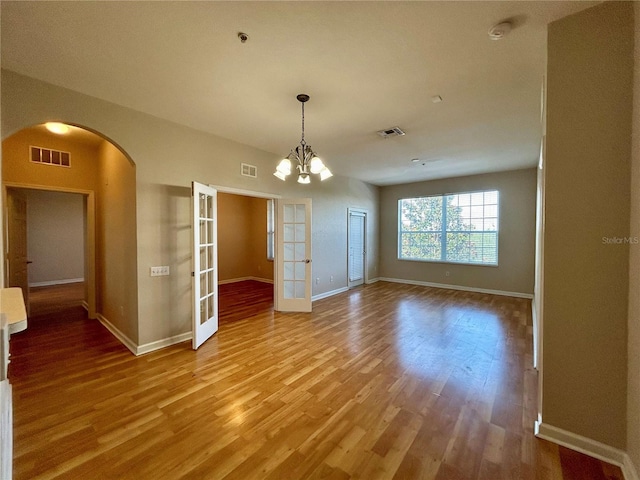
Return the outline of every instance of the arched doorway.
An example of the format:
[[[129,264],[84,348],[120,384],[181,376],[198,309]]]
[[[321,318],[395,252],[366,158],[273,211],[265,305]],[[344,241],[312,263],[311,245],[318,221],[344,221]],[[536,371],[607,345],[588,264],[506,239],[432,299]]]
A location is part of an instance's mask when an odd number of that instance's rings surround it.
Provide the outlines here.
[[[13,194],[34,192],[52,192],[81,195],[83,199],[83,249],[85,293],[84,302],[91,318],[97,318],[129,348],[138,343],[137,292],[136,189],[136,177],[135,164],[116,144],[95,132],[83,127],[68,125],[65,134],[51,132],[42,124],[22,129],[2,141],[2,176],[4,200],[5,233],[11,221],[8,210]],[[29,279],[30,283],[65,281],[62,273],[50,272],[52,279]],[[58,207],[52,202],[48,211],[40,215],[55,221]],[[5,286],[12,286],[12,267],[5,262]],[[12,245],[4,245],[5,258],[11,257]],[[51,255],[62,255],[62,248],[54,249],[52,240]],[[50,265],[65,264],[65,258],[59,258]],[[55,232],[55,226],[47,231]]]

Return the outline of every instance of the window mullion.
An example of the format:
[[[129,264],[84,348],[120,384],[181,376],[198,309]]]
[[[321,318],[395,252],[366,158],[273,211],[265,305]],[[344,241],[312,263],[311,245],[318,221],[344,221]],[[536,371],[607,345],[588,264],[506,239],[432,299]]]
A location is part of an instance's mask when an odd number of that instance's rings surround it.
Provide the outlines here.
[[[446,261],[446,248],[447,244],[446,237],[447,213],[446,204],[446,196],[442,195],[442,214],[441,237],[441,260]]]
[[[403,199],[398,200],[398,259],[425,261],[438,261],[448,263],[461,263],[497,265],[499,218],[499,191],[469,192]],[[448,230],[449,216],[451,219],[452,229]],[[440,219],[438,219],[438,202],[440,202]],[[441,222],[440,229],[435,228],[439,220]],[[451,198],[451,210],[447,207]],[[440,255],[435,255],[440,247]],[[437,239],[439,233],[441,238]]]

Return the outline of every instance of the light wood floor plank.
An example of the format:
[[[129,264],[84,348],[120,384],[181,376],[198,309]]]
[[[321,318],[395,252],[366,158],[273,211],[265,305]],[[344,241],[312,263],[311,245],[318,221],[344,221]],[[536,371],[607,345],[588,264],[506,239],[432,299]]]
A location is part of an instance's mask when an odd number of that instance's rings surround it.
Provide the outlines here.
[[[220,331],[195,353],[188,342],[135,358],[97,322],[88,320],[81,306],[82,284],[35,289],[28,331],[12,336],[10,373],[14,394],[14,471],[16,479],[208,479],[214,480],[391,479],[536,479],[622,479],[620,469],[535,438],[532,426],[536,414],[537,374],[532,367],[532,329],[529,300],[379,282],[316,302],[312,313],[273,313],[273,286],[251,281],[220,286]]]

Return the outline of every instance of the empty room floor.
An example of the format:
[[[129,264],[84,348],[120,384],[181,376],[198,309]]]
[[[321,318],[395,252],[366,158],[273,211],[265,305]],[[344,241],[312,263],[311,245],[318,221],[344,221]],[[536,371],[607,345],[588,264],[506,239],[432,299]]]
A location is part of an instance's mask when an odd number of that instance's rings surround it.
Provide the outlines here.
[[[221,312],[220,330],[195,353],[188,341],[136,358],[78,305],[31,318],[27,331],[12,336],[10,376],[14,391],[14,479],[308,479],[315,478],[338,479],[622,479],[620,469],[533,437],[537,376],[532,367],[532,330],[529,300],[380,282],[315,302],[313,313],[274,313],[270,302],[256,294],[252,300],[226,299],[226,305],[244,309],[242,315]],[[228,287],[227,296],[241,291]]]

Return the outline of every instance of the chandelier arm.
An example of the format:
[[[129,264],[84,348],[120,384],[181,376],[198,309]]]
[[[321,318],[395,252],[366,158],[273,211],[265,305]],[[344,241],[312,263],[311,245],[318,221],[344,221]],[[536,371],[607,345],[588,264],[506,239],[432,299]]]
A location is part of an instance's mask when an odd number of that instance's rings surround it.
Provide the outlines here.
[[[309,163],[310,161],[315,155],[312,149],[310,147],[306,149],[305,150],[304,161],[305,163]]]

